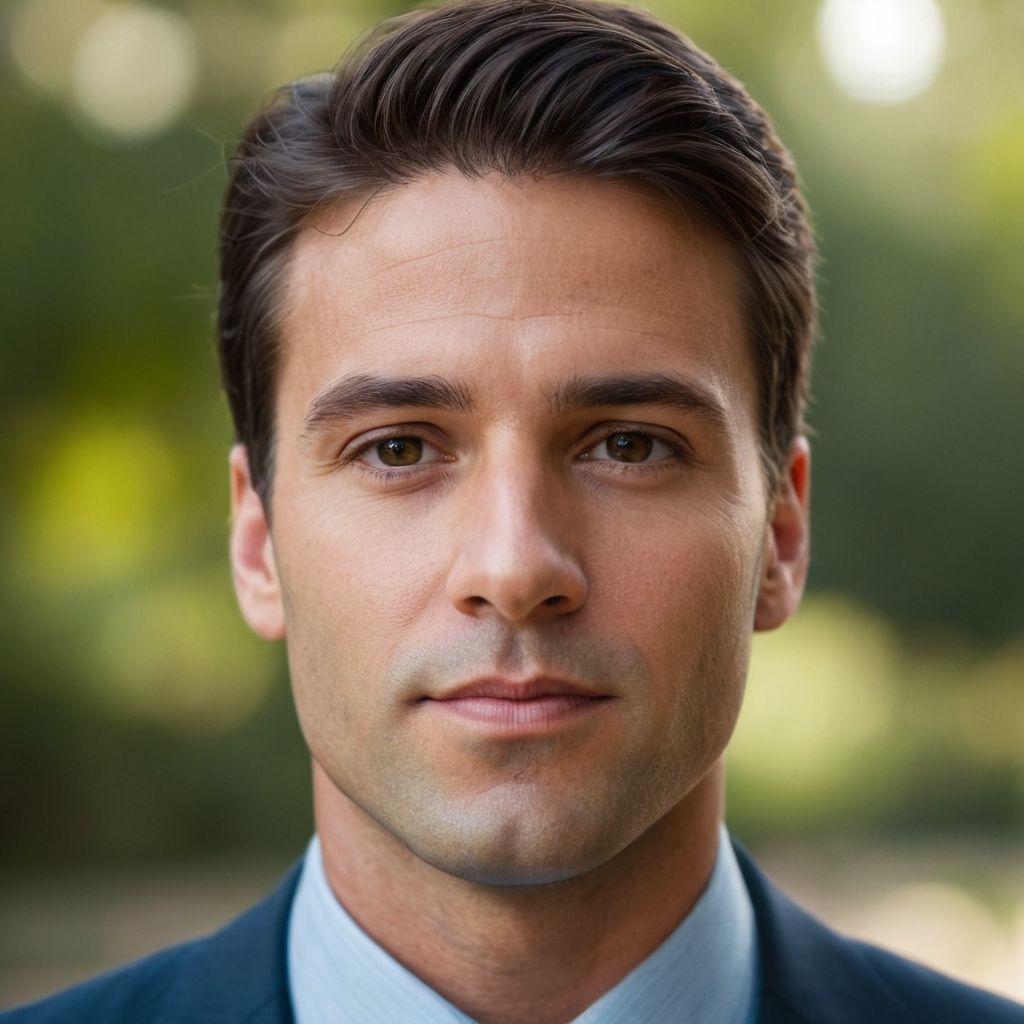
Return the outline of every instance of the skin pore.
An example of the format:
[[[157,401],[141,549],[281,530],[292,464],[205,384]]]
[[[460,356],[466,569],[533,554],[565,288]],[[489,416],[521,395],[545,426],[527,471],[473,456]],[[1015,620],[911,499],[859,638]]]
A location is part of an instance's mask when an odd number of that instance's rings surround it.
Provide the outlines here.
[[[743,324],[739,273],[728,245],[700,221],[622,185],[576,179],[468,179],[451,171],[379,195],[353,221],[357,203],[326,213],[297,239],[286,285],[271,525],[249,482],[244,448],[232,452],[232,559],[242,612],[260,636],[287,639],[294,696],[314,765],[315,813],[331,889],[365,931],[417,975],[481,1024],[569,1022],[670,935],[697,899],[713,866],[724,793],[721,758],[740,709],[752,629],[781,625],[799,602],[806,568],[807,446],[799,439],[774,499],[767,494],[758,451],[758,384]]]

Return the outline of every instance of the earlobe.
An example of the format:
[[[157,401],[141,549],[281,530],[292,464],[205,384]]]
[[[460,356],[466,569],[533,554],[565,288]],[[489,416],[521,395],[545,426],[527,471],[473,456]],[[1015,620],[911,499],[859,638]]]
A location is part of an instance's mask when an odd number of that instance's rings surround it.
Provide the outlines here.
[[[284,610],[280,585],[269,526],[262,500],[252,486],[247,452],[244,446],[237,444],[232,448],[230,459],[232,518],[230,552],[234,585],[242,615],[252,630],[266,640],[281,640],[286,634]]]
[[[780,481],[768,530],[754,620],[754,630],[767,631],[782,625],[798,607],[802,597],[809,563],[809,528],[808,511],[810,475],[810,452],[806,437],[798,436],[791,445],[785,474]]]

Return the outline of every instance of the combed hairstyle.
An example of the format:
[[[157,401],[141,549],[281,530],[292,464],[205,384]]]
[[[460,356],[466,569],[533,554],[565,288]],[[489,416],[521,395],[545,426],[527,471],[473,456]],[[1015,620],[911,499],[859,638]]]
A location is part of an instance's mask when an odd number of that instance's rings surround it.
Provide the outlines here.
[[[281,340],[282,287],[294,238],[320,213],[339,201],[366,199],[379,191],[449,169],[473,178],[494,172],[511,178],[573,176],[641,185],[690,211],[697,210],[731,242],[743,271],[747,327],[759,377],[759,438],[766,478],[772,488],[785,468],[790,443],[803,425],[810,350],[816,327],[815,245],[792,162],[765,113],[735,80],[687,38],[643,11],[602,0],[460,0],[385,21],[331,72],[299,80],[283,88],[250,123],[234,158],[221,218],[218,339],[222,373],[238,439],[248,450],[253,486],[268,504],[273,471],[275,390]]]

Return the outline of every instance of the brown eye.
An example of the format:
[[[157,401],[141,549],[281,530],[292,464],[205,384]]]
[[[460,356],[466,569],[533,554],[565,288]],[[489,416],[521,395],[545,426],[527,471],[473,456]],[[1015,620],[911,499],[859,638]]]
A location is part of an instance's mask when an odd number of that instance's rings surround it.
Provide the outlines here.
[[[616,461],[630,463],[639,463],[648,460],[654,448],[654,439],[648,435],[639,433],[619,432],[609,436],[605,442],[605,446],[609,457]]]
[[[424,442],[418,438],[412,437],[397,437],[384,440],[377,443],[374,448],[374,453],[381,464],[390,467],[406,467],[416,464],[422,459],[424,451]]]

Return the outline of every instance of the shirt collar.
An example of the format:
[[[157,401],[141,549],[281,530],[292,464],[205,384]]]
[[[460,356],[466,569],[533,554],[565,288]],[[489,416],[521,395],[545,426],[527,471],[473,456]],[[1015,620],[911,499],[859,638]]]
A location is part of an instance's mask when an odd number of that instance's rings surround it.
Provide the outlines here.
[[[650,1024],[705,1024],[710,1020],[726,1024],[746,1024],[754,1018],[758,983],[757,940],[753,909],[726,831],[722,826],[716,861],[707,887],[687,917],[663,943],[625,977],[574,1020],[571,1024],[609,1024],[642,1020]],[[326,878],[318,837],[314,836],[309,846],[291,912],[288,937],[288,969],[290,990],[297,1024],[392,1024],[397,1020],[436,1024],[474,1024],[469,1018],[394,959],[356,924],[333,895]]]

